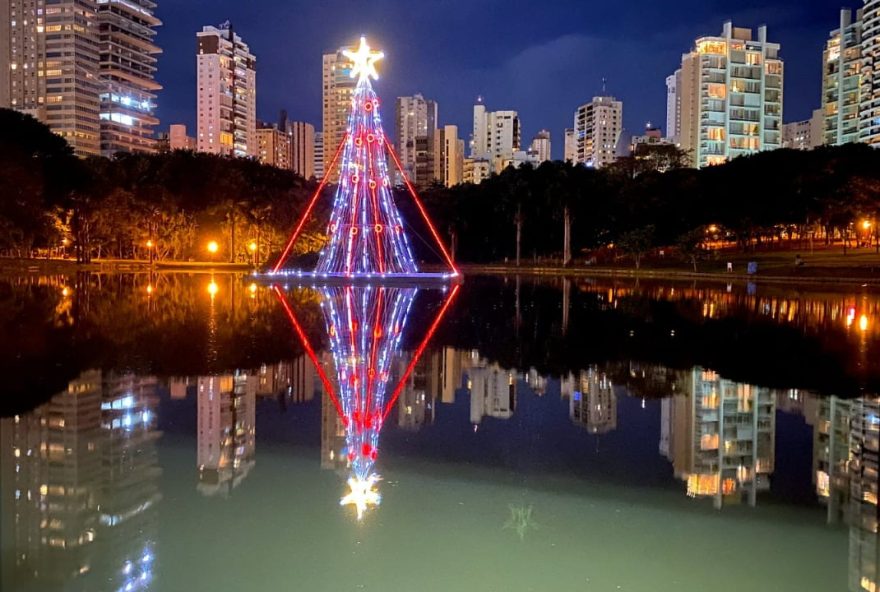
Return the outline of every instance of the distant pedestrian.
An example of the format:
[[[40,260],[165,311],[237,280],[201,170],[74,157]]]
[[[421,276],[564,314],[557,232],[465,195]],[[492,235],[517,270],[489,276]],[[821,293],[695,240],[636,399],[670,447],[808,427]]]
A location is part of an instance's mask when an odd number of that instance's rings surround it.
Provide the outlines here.
[[[795,259],[795,265],[796,267],[800,267],[804,266],[804,261],[800,255],[801,254],[796,254]]]

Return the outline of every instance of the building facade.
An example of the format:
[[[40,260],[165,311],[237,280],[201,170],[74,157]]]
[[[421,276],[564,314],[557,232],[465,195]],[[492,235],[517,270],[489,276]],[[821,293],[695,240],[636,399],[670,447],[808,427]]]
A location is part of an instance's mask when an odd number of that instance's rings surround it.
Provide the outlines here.
[[[412,96],[398,97],[395,106],[395,112],[396,148],[401,165],[403,166],[408,177],[415,178],[417,143],[417,138],[425,138],[428,144],[433,145],[438,119],[438,107],[436,101],[426,100],[420,93]]]
[[[323,132],[314,132],[314,138],[313,161],[314,174],[317,179],[323,179],[325,175],[324,162],[324,137]]]
[[[818,109],[813,112],[813,116],[809,119],[795,122],[788,123],[783,125],[782,140],[782,148],[802,150],[809,150],[822,145],[824,142],[825,130],[825,111],[822,109]]]
[[[861,28],[862,40],[861,54],[862,60],[860,102],[860,123],[859,140],[876,147],[880,145],[880,0],[866,0],[862,12],[862,24]]]
[[[99,28],[96,2],[89,0],[72,0],[50,3],[45,0],[4,0],[0,5],[0,18],[3,22],[0,39],[0,69],[6,78],[0,90],[1,107],[7,107],[32,115],[66,140],[79,156],[100,155],[100,107],[99,98],[102,88],[99,76],[100,64]]]
[[[574,163],[576,162],[576,146],[574,128],[566,128],[564,131],[564,155],[563,157],[565,162]]]
[[[110,0],[97,3],[99,30],[100,56],[99,72],[102,85],[100,96],[100,139],[102,155],[110,157],[119,152],[152,152],[154,148],[153,130],[160,122],[155,116],[157,92],[163,87],[154,80],[157,57],[161,50],[154,42],[156,29],[162,22],[152,14],[157,4],[151,0]]]
[[[187,129],[185,125],[181,124],[173,124],[169,126],[168,139],[170,150],[196,150],[196,138],[187,135]]]
[[[542,129],[533,138],[528,151],[533,160],[538,164],[552,160],[551,149],[551,136],[549,130]]]
[[[290,170],[291,166],[290,158],[291,154],[291,144],[289,135],[284,131],[279,129],[277,125],[260,122],[256,130],[257,158],[261,163],[283,169]]]
[[[693,49],[682,57],[679,110],[680,130],[680,146],[691,155],[693,166],[698,167],[720,164],[738,156],[780,148],[782,144],[782,110],[784,71],[779,44],[768,42],[766,27],[758,27],[756,40],[750,29],[736,28],[728,21],[719,36],[697,38]]]
[[[680,107],[681,96],[680,92],[681,80],[681,69],[677,69],[675,73],[666,78],[667,98],[667,108],[666,129],[667,139],[674,144],[678,144],[681,130],[680,119],[681,108]]]
[[[839,27],[830,33],[823,52],[822,108],[824,113],[824,126],[823,143],[830,145],[839,145],[859,140],[862,54],[862,11],[858,11],[855,21],[851,10],[843,9],[840,14]]]
[[[473,133],[471,141],[470,157],[476,160],[486,160],[490,162],[494,173],[500,173],[505,163],[513,159],[515,152],[521,150],[521,124],[517,112],[512,110],[490,112],[486,110],[482,97],[478,97],[473,109]]]
[[[622,123],[623,103],[610,96],[596,96],[592,101],[581,106],[576,110],[574,118],[575,163],[597,168],[613,163],[616,158],[618,142],[622,133]]]
[[[322,100],[323,116],[322,138],[323,144],[321,172],[329,170],[330,162],[335,154],[346,132],[349,112],[351,108],[351,102],[357,81],[350,76],[353,64],[342,52],[349,51],[355,51],[354,47],[342,47],[337,50],[323,55],[322,64]],[[335,182],[338,178],[338,171],[334,171],[328,181]]]
[[[227,23],[221,27],[205,26],[197,35],[197,110],[198,116],[197,147],[200,152],[241,157],[257,157],[256,124],[256,60],[249,48]]]
[[[463,182],[464,154],[464,141],[458,137],[458,127],[454,125],[447,125],[437,131],[435,138],[435,146],[434,150],[435,160],[435,179],[448,188]]]
[[[491,175],[491,164],[487,159],[481,158],[465,158],[463,161],[463,168],[462,177],[464,183],[479,184]]]
[[[290,166],[295,173],[306,179],[316,177],[315,168],[315,129],[313,125],[305,122],[287,122],[287,130],[290,146]]]

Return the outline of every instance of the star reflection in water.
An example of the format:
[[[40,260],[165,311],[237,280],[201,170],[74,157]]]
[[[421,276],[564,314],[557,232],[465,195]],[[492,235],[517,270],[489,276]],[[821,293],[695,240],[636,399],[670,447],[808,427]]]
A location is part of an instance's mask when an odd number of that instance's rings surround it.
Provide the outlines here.
[[[306,351],[314,365],[345,431],[345,445],[339,456],[345,459],[349,492],[341,498],[340,505],[354,507],[358,521],[362,520],[370,507],[379,505],[382,499],[377,486],[381,478],[374,469],[378,457],[380,431],[423,352],[459,289],[456,285],[447,294],[433,320],[419,342],[408,364],[398,377],[392,373],[392,363],[400,351],[409,315],[419,288],[375,285],[334,285],[317,288],[320,294],[323,319],[334,371],[326,372],[283,291],[275,285],[274,290]],[[393,388],[389,394],[389,381]]]

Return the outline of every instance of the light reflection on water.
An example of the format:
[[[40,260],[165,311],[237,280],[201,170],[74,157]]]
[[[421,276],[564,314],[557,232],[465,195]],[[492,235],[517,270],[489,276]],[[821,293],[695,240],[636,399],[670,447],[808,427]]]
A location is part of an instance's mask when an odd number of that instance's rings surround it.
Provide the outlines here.
[[[114,368],[83,369],[44,405],[1,419],[3,590],[154,590],[213,589],[273,589],[300,580],[307,589],[406,588],[447,579],[438,589],[616,589],[733,590],[750,584],[760,589],[873,589],[878,578],[878,443],[880,439],[880,396],[845,399],[795,388],[773,388],[735,380],[702,366],[676,368],[652,362],[611,360],[556,372],[502,362],[505,344],[493,344],[492,352],[454,344],[461,334],[438,334],[419,356],[415,356],[443,298],[419,295],[411,305],[426,310],[385,353],[388,384],[401,386],[384,426],[374,424],[365,476],[382,472],[383,505],[366,512],[363,523],[336,504],[364,449],[364,422],[355,431],[352,406],[337,412],[330,391],[346,396],[340,382],[369,371],[370,344],[326,348],[340,323],[318,305],[334,295],[292,289],[289,298],[315,344],[314,365],[271,294],[224,277],[183,282],[161,277],[128,280],[120,294],[154,302],[125,328],[161,341],[160,331],[178,322],[202,341],[200,373],[171,375]],[[876,323],[857,320],[877,317],[877,299],[863,294],[765,295],[699,288],[585,284],[568,289],[597,300],[606,313],[637,305],[630,299],[635,290],[652,301],[685,302],[697,316],[723,319],[748,312],[819,335],[835,326],[858,358],[876,351]],[[105,309],[107,286],[64,278],[46,286],[58,292],[52,326],[75,326],[90,315],[114,326],[133,311]],[[556,330],[601,340],[571,312],[554,309],[519,285],[515,290],[513,329],[526,344],[536,322],[556,323]],[[279,319],[289,355],[224,369],[241,328],[271,342]],[[440,543],[446,560],[438,580],[400,563],[428,558]],[[643,568],[638,575],[617,562],[638,548]],[[451,307],[449,322],[457,331],[474,315]],[[692,556],[724,539],[739,550]],[[603,558],[581,573],[570,568],[583,555]],[[219,556],[228,559],[199,580],[188,573],[214,564]],[[777,549],[772,561],[757,553],[765,543]],[[487,316],[484,339],[489,342],[497,318]],[[142,364],[150,349],[126,360]],[[279,545],[297,550],[282,560]],[[257,357],[266,343],[248,346]],[[472,561],[481,552],[492,562]]]

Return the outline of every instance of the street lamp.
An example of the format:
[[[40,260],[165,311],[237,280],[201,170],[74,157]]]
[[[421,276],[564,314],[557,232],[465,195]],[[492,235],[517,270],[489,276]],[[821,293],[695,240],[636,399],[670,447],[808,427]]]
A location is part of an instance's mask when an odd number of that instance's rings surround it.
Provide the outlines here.
[[[208,242],[206,247],[208,251],[211,255],[215,255],[219,250],[219,245],[216,241],[212,240]]]
[[[149,261],[151,267],[154,262],[154,247],[155,245],[152,239],[148,239],[145,243],[149,253]]]
[[[258,246],[256,241],[252,240],[248,245],[248,248],[252,255],[253,265],[256,269],[257,265],[257,254]]]

